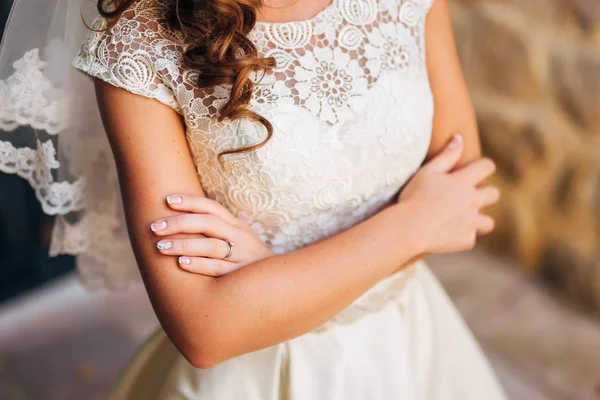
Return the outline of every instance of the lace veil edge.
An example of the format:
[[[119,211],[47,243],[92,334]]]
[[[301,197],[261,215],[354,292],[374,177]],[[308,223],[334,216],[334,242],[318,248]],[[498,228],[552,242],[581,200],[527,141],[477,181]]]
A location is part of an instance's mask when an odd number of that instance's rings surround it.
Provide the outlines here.
[[[82,282],[89,289],[123,289],[133,282],[140,282],[140,278],[126,230],[115,165],[99,114],[91,79],[73,67],[71,63],[89,32],[87,27],[97,16],[94,0],[15,0],[5,30],[0,47],[0,172],[16,175],[26,180],[33,189],[45,214],[54,216],[49,255],[68,254],[78,256],[77,267]]]

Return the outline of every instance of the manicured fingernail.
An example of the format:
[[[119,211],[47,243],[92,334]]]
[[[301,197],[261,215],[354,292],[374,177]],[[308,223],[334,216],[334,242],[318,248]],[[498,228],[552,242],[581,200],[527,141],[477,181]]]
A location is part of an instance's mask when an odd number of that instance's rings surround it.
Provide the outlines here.
[[[189,265],[191,263],[191,259],[188,257],[183,256],[179,257],[179,262],[180,264]]]
[[[160,250],[168,250],[172,248],[173,246],[173,242],[169,241],[159,241],[157,244],[157,248]]]
[[[182,197],[178,195],[171,195],[167,196],[167,203],[170,204],[181,204],[182,202]]]
[[[167,222],[165,221],[156,221],[158,222],[154,222],[151,226],[151,230],[155,232],[164,230],[167,226]]]
[[[462,135],[461,135],[457,133],[453,135],[450,141],[449,146],[452,149],[456,149],[460,147],[462,143]]]

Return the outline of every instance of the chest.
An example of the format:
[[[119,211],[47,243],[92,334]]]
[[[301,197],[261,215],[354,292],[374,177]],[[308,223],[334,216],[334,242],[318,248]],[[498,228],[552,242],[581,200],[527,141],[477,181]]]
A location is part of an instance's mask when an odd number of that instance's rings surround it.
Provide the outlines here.
[[[312,19],[300,22],[257,25],[250,37],[261,55],[275,58],[277,67],[266,76],[253,76],[256,86],[249,108],[268,119],[273,126],[273,135],[264,145],[250,152],[225,155],[221,166],[216,156],[223,151],[243,148],[263,142],[267,134],[265,127],[253,120],[217,121],[214,112],[229,96],[228,87],[215,88],[208,97],[205,93],[195,93],[196,108],[190,107],[186,113],[188,140],[207,194],[234,208],[260,213],[273,206],[273,196],[277,196],[277,208],[301,212],[315,208],[353,207],[377,196],[384,196],[398,189],[417,169],[425,156],[429,143],[433,110],[432,98],[425,65],[423,36],[426,5],[411,1],[337,0]]]

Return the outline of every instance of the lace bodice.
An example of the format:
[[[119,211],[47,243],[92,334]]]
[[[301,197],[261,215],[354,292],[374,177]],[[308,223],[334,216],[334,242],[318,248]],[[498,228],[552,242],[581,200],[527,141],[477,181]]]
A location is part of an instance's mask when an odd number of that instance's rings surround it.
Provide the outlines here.
[[[337,0],[309,20],[283,23],[258,22],[250,36],[261,54],[275,57],[278,65],[273,72],[263,77],[255,90],[250,108],[269,119],[274,127],[274,134],[266,145],[248,153],[223,156],[224,166],[219,165],[217,155],[224,150],[243,148],[265,139],[266,129],[260,124],[249,119],[217,121],[217,111],[227,98],[230,87],[223,85],[208,90],[196,88],[197,72],[182,65],[182,55],[186,46],[179,34],[170,30],[162,20],[165,10],[161,0],[142,0],[135,3],[109,31],[91,33],[72,64],[80,70],[135,93],[156,99],[173,108],[184,117],[188,144],[206,194],[249,222],[257,234],[277,253],[295,249],[343,230],[374,214],[389,202],[422,162],[428,149],[432,125],[433,105],[425,62],[424,35],[425,17],[433,0]],[[102,27],[106,22],[98,18],[94,27]]]

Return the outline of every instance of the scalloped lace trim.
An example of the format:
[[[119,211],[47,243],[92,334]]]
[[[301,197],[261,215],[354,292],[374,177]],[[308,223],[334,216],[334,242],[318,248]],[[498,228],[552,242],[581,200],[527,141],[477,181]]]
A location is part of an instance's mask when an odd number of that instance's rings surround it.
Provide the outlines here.
[[[61,97],[52,100],[51,96],[59,93],[59,89],[55,87],[43,71],[46,63],[40,59],[39,49],[35,48],[29,51],[20,59],[13,63],[15,73],[5,80],[0,80],[0,128],[7,131],[11,131],[21,126],[28,126],[45,131],[49,134],[54,135],[66,128],[69,121],[64,116],[64,110],[68,108],[69,99]]]
[[[16,148],[9,141],[0,141],[0,171],[11,174],[15,174],[28,181],[35,191],[37,197],[40,202],[45,213],[50,215],[63,214],[82,210],[84,205],[84,194],[85,182],[84,178],[80,178],[73,182],[55,182],[51,170],[59,167],[59,163],[56,157],[56,151],[51,139],[43,143],[38,140],[36,149],[26,147]]]

